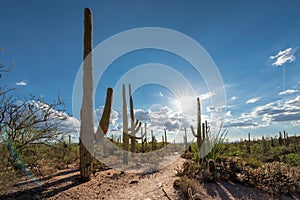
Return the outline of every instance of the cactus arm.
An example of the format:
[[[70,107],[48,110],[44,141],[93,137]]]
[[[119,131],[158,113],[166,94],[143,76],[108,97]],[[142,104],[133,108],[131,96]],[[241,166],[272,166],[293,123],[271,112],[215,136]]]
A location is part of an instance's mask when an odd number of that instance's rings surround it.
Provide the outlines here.
[[[105,105],[102,115],[101,119],[99,122],[99,123],[95,136],[95,140],[97,144],[101,139],[107,133],[109,125],[109,121],[111,112],[112,98],[113,94],[113,90],[112,88],[108,88],[107,91]]]
[[[197,136],[195,133],[193,126],[191,124],[191,128],[190,126],[193,136],[194,134],[194,137],[198,137]]]
[[[111,112],[111,108],[113,95],[113,90],[112,88],[108,88],[107,91],[106,99],[104,108],[101,119],[99,123],[99,125],[105,134],[107,133],[109,125],[109,121]]]

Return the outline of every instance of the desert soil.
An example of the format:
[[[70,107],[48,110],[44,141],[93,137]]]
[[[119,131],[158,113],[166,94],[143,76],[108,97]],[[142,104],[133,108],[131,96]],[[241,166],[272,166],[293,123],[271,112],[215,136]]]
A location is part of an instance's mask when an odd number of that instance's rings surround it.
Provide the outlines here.
[[[167,167],[153,174],[133,174],[125,173],[112,169],[106,169],[95,173],[89,182],[83,183],[80,180],[79,169],[70,169],[61,171],[51,178],[40,178],[37,183],[30,180],[25,180],[14,185],[12,189],[0,192],[0,199],[23,199],[56,199],[60,200],[71,199],[107,199],[116,200],[120,199],[137,200],[154,200],[158,199],[163,200],[173,199],[171,200],[181,199],[178,191],[173,188],[173,182],[178,178],[176,175],[176,169],[180,167],[184,161],[184,159],[180,158]],[[215,183],[209,183],[205,185],[207,196],[205,199],[247,199],[275,199],[268,194],[255,188],[234,183],[220,182]],[[286,196],[279,199],[297,199],[297,197],[290,197]]]

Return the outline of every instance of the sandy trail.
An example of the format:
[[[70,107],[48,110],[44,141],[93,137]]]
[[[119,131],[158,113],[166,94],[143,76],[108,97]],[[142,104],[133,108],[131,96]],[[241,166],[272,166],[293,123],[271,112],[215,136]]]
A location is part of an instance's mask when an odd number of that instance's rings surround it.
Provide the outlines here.
[[[38,184],[29,180],[25,180],[17,184],[12,188],[6,191],[0,191],[0,199],[11,200],[20,199],[56,199],[60,200],[71,199],[99,199],[116,200],[120,199],[133,200],[167,200],[169,199],[176,200],[180,199],[177,191],[173,187],[173,183],[177,178],[175,169],[180,168],[185,160],[182,158],[178,158],[175,162],[155,173],[143,175],[131,173],[123,173],[117,170],[111,169],[106,169],[95,173],[89,182],[83,183],[80,180],[79,169],[74,169],[62,170],[51,178],[40,178]],[[216,183],[206,183],[205,186],[207,193],[206,199],[228,200],[237,199],[300,199],[299,197],[283,196],[277,198],[273,197],[267,193],[252,187],[234,183],[217,181]]]
[[[155,173],[143,175],[131,173],[123,173],[117,170],[109,169],[97,172],[93,175],[90,181],[85,183],[81,183],[80,178],[79,170],[63,170],[50,179],[42,179],[38,180],[38,184],[29,180],[23,181],[17,184],[12,189],[0,193],[0,199],[114,199],[112,200],[120,199],[151,200],[155,199],[168,200],[163,191],[164,190],[171,199],[179,199],[173,186],[173,182],[177,179],[175,169],[180,167],[184,161],[184,159],[180,158],[170,165]]]

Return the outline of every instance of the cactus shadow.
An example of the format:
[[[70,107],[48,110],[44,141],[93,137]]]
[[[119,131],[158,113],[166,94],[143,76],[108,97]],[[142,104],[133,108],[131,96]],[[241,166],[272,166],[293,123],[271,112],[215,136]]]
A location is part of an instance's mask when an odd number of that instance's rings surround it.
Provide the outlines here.
[[[71,170],[68,172],[63,172],[56,174],[54,179],[50,179],[46,180],[46,182],[41,184],[41,186],[36,186],[25,189],[7,193],[8,194],[0,195],[0,199],[42,199],[49,198],[53,196],[71,188],[79,185],[83,183],[80,178],[79,170]],[[19,187],[23,185],[31,183],[32,182],[28,181],[27,182],[19,184],[18,186],[17,184],[13,187]],[[39,179],[42,180],[44,179]]]

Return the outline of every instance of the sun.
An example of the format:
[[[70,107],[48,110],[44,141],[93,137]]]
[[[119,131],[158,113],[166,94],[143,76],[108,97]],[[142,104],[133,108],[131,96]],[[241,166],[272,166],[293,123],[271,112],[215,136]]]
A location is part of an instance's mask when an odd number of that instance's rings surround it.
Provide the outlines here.
[[[184,114],[194,114],[195,112],[196,100],[194,96],[190,96],[182,95],[184,96],[179,96],[176,101],[177,103],[177,108]]]

